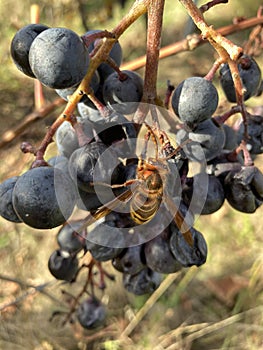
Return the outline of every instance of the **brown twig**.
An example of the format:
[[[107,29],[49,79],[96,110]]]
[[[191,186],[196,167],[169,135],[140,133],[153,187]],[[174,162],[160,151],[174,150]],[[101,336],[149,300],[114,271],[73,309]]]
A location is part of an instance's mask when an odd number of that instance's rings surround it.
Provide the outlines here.
[[[36,79],[34,79],[34,94],[35,108],[38,109],[42,108],[45,104],[45,99],[43,91],[43,87],[40,81]],[[35,4],[33,4],[30,9],[31,15],[30,14],[31,19],[31,23],[35,23],[35,24],[39,23],[40,19],[40,10],[39,5]]]
[[[143,93],[142,102],[153,104],[156,104],[157,92],[156,87],[158,70],[159,56],[160,45],[161,41],[162,23],[164,4],[164,0],[159,0],[158,2],[151,0],[149,4],[148,11],[148,18],[147,39],[146,62],[145,71],[144,86]]]
[[[229,58],[234,61],[235,61],[239,58],[243,51],[242,48],[236,45],[231,41],[226,38],[220,33],[211,26],[209,26],[205,20],[201,11],[200,11],[192,0],[179,0],[185,8],[191,17],[198,28],[201,32],[202,37],[210,42],[210,43],[214,48],[217,52],[220,58],[225,62],[227,62]]]
[[[13,128],[6,131],[1,137],[0,145],[0,149],[4,148],[4,147],[20,135],[34,123],[46,117],[53,111],[57,108],[65,104],[64,100],[60,98],[57,98],[54,102],[50,103],[39,109],[34,111],[31,113],[25,116],[21,122]]]
[[[251,32],[248,40],[244,46],[244,53],[248,54],[249,55],[254,56],[260,52],[262,47],[263,39],[263,24],[261,23],[262,24],[258,24]],[[257,15],[258,18],[261,18],[262,16],[263,9],[263,5],[261,5],[258,10]]]
[[[231,108],[230,111],[228,111],[222,115],[214,117],[213,119],[220,125],[224,123],[232,116],[238,113],[241,113],[241,107],[239,106],[235,106]]]
[[[147,39],[147,45],[145,67],[144,86],[143,90],[142,103],[139,107],[137,111],[134,115],[133,120],[137,125],[141,125],[145,119],[148,111],[147,104],[160,104],[157,100],[157,91],[156,87],[157,83],[157,77],[159,61],[159,54],[161,42],[162,23],[164,6],[164,0],[157,1],[151,0],[148,6],[148,16]],[[158,119],[154,122],[158,124]]]
[[[61,305],[65,306],[65,305],[61,303],[61,301],[56,298],[45,290],[46,287],[51,285],[55,283],[57,283],[58,282],[54,280],[52,281],[43,283],[37,286],[29,284],[17,278],[15,278],[8,276],[0,274],[0,280],[9,281],[7,282],[12,282],[19,285],[22,289],[27,289],[27,291],[16,298],[12,301],[4,304],[0,307],[0,312],[11,306],[16,305],[18,304],[29,296],[38,293],[38,292],[46,296],[57,303],[61,304]]]
[[[159,59],[162,59],[183,52],[187,51],[191,51],[202,45],[207,43],[207,41],[203,39],[201,35],[197,34],[193,34],[188,36],[184,39],[172,44],[166,46],[160,49]],[[263,16],[261,17],[255,17],[233,24],[222,27],[217,29],[217,32],[224,36],[226,36],[255,26],[263,23]],[[144,55],[121,65],[121,69],[136,70],[145,66],[146,60],[146,56]]]
[[[228,0],[213,0],[203,5],[199,8],[202,13],[206,12],[207,11],[213,7],[219,4],[223,4],[228,3]]]

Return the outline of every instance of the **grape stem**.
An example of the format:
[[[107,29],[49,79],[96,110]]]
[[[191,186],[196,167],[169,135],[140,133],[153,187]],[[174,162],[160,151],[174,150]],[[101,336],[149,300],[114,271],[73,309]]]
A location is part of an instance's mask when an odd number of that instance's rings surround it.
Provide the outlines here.
[[[74,116],[73,115],[73,120],[72,125],[75,131],[78,141],[79,147],[82,147],[90,143],[91,142],[93,138],[89,138],[85,133],[83,129],[83,125],[76,120],[78,119]]]
[[[219,4],[223,4],[228,3],[228,0],[215,0],[211,1],[203,5],[199,8],[202,13],[203,13],[207,11],[211,8]]]
[[[157,78],[159,59],[159,53],[161,42],[162,22],[163,16],[164,4],[165,0],[161,0],[157,1],[151,0],[148,7],[148,16],[147,39],[146,61],[145,72],[144,86],[143,93],[142,102],[147,103],[154,104],[156,103],[157,93],[156,88]]]
[[[241,106],[237,105],[238,106],[234,106],[228,111],[222,115],[214,117],[213,119],[217,122],[217,124],[221,125],[227,121],[230,117],[238,113],[241,113],[242,111]]]
[[[89,294],[92,298],[96,298],[94,288],[96,284],[99,289],[104,289],[106,288],[105,277],[108,277],[111,281],[115,278],[104,270],[102,267],[100,262],[96,260],[90,255],[90,259],[88,263],[81,266],[78,271],[73,282],[75,282],[77,277],[79,273],[83,268],[87,268],[88,270],[88,274],[84,284],[80,292],[75,296],[68,294],[71,298],[71,302],[70,309],[65,318],[63,324],[64,325],[71,320],[72,316],[80,303],[80,301],[84,294]],[[99,281],[98,285],[95,283],[94,278],[94,274],[95,276],[94,269],[95,265],[98,269],[99,275]],[[89,293],[88,287],[90,288],[90,292]]]
[[[244,166],[253,166],[254,164],[254,163],[249,152],[247,148],[247,145],[245,140],[242,140],[240,144],[237,149],[237,152],[238,154],[241,150],[243,152],[244,160]]]
[[[128,77],[127,74],[124,73],[119,67],[113,59],[109,56],[106,61],[107,64],[116,71],[118,75],[118,79],[121,81],[125,81]]]
[[[205,79],[209,81],[212,81],[216,73],[222,63],[223,63],[221,59],[222,58],[218,58],[214,63],[210,70],[209,71],[204,78]]]
[[[157,89],[156,91],[158,69],[159,61],[159,55],[161,43],[161,38],[163,15],[164,6],[165,0],[153,1],[155,0],[150,0],[148,7],[147,39],[146,60],[145,67],[144,84],[142,100],[140,105],[133,118],[133,120],[139,127],[145,119],[148,111],[147,105],[150,104],[158,105],[162,105],[161,101],[157,96]],[[155,125],[158,126],[158,120],[154,120]]]

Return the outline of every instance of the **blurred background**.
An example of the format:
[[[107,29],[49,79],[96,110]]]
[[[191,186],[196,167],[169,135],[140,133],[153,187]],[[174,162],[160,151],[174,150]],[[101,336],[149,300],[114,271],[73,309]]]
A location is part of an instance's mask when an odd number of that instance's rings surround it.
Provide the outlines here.
[[[63,327],[57,321],[49,322],[52,312],[65,306],[61,292],[63,288],[74,292],[79,286],[70,287],[55,281],[48,271],[47,262],[50,254],[56,247],[55,237],[57,229],[44,231],[31,229],[22,224],[14,224],[0,218],[0,348],[8,350],[26,350],[147,349],[229,349],[256,350],[263,349],[263,269],[262,208],[252,215],[237,212],[226,203],[219,211],[212,215],[199,217],[195,226],[203,233],[208,244],[208,259],[205,265],[199,268],[186,269],[179,273],[169,287],[148,307],[146,302],[149,296],[135,297],[124,290],[121,283],[121,275],[114,271],[116,282],[110,282],[103,298],[107,304],[108,316],[106,329],[89,332],[69,324]],[[30,141],[37,145],[43,138],[47,128],[59,114],[61,106],[45,117],[31,124],[10,142],[1,142],[10,132],[15,130],[35,108],[34,101],[34,82],[17,70],[11,59],[9,49],[12,38],[18,29],[31,22],[30,11],[31,5],[37,3],[40,8],[40,23],[55,27],[68,27],[81,35],[91,29],[112,29],[128,10],[133,1],[86,0],[28,1],[0,0],[0,104],[0,180],[20,174],[28,168],[32,161],[32,155],[20,153],[19,147],[22,141]],[[160,60],[157,92],[164,98],[168,78],[175,86],[188,76],[195,75],[204,76],[211,67],[215,58],[214,50],[208,45],[204,45],[191,52],[185,52]],[[218,5],[205,14],[205,19],[216,28],[230,24],[236,19],[255,17],[262,1],[232,0],[227,4]],[[166,0],[162,41],[162,47],[183,39],[192,29],[185,11],[179,2]],[[124,55],[123,62],[129,62],[145,53],[146,33],[145,18],[141,18],[124,33],[120,40]],[[124,344],[119,341],[119,336],[134,316],[144,306],[145,314]],[[248,39],[251,29],[228,36],[241,47]],[[249,99],[247,104],[250,109],[263,106],[263,96]],[[230,106],[219,89],[220,102],[218,112],[226,111]],[[46,103],[53,101],[58,97],[52,89],[44,88]],[[48,150],[48,155],[56,155],[56,147],[53,143]],[[262,68],[263,56],[260,51],[256,61]],[[262,169],[262,156],[254,161]],[[52,282],[44,291],[40,287],[47,282]],[[143,77],[144,67],[137,70]],[[218,87],[218,75],[213,83]],[[40,286],[38,290],[31,286]]]

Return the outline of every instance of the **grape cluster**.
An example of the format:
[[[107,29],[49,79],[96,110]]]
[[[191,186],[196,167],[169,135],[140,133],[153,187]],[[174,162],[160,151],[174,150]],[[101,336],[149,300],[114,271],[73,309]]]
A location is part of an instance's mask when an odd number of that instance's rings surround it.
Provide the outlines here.
[[[176,272],[186,267],[203,265],[207,258],[207,246],[204,236],[193,225],[195,215],[209,215],[220,209],[225,201],[238,211],[253,213],[263,203],[263,174],[253,163],[252,158],[263,152],[262,116],[247,114],[237,130],[215,115],[219,101],[219,95],[211,77],[188,77],[175,88],[171,98],[171,117],[177,120],[178,129],[170,134],[182,148],[178,151],[172,146],[166,133],[155,126],[151,129],[149,125],[137,126],[131,117],[140,107],[144,84],[143,80],[136,72],[119,69],[122,59],[122,48],[117,40],[109,53],[108,59],[99,65],[76,106],[76,115],[60,124],[55,133],[58,155],[46,161],[37,159],[28,171],[8,179],[0,184],[0,215],[10,221],[24,224],[37,229],[49,229],[61,226],[56,237],[58,247],[51,253],[48,263],[49,272],[57,279],[73,283],[83,269],[88,268],[87,281],[75,304],[74,308],[70,311],[84,328],[93,329],[104,323],[106,315],[105,307],[95,294],[94,286],[105,289],[104,277],[112,278],[102,267],[102,263],[109,261],[114,269],[122,274],[124,288],[133,294],[140,295],[154,292],[162,280],[162,275]],[[86,75],[92,57],[101,46],[102,30],[91,30],[81,37],[68,28],[50,28],[46,26],[31,24],[19,30],[11,42],[11,55],[19,70],[57,92],[64,100],[69,101]],[[243,54],[238,61],[239,74],[245,90],[244,101],[258,94],[261,78],[261,71],[254,58]],[[227,99],[232,103],[236,103],[236,92],[229,67],[226,62],[220,69],[220,82]],[[139,156],[136,148],[140,129],[146,126],[144,141],[146,146],[151,140],[157,151],[155,157],[148,157],[146,151]],[[200,172],[189,175],[189,162],[201,163]],[[74,210],[86,213],[86,218],[72,220]],[[36,153],[26,142],[21,149],[26,152]],[[91,256],[90,264],[81,264],[83,256]],[[100,282],[96,284],[93,277],[99,274]],[[128,194],[134,184],[134,193]],[[82,302],[79,297],[88,294]],[[149,219],[149,213],[153,213],[153,218]],[[166,196],[171,199],[167,205]]]

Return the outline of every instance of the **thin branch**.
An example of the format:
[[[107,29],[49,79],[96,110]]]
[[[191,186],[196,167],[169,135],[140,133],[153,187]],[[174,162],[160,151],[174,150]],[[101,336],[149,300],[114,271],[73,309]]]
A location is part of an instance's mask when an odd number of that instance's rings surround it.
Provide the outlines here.
[[[204,39],[208,40],[217,52],[221,59],[225,62],[227,62],[229,58],[235,61],[239,58],[243,51],[242,48],[236,45],[231,41],[226,38],[220,33],[211,26],[208,25],[204,18],[202,13],[198,7],[194,4],[192,0],[179,0],[185,8],[200,31]]]
[[[207,41],[203,39],[201,35],[197,34],[192,34],[181,40],[175,43],[166,46],[160,49],[159,60],[182,52],[195,50],[198,47],[202,45],[207,43]],[[260,24],[263,24],[263,16],[261,17],[255,17],[233,24],[222,27],[217,29],[217,32],[224,36],[226,36],[240,31],[245,30]],[[122,70],[126,69],[129,70],[136,70],[145,66],[146,60],[146,56],[144,55],[129,62],[122,64],[121,67]]]
[[[159,0],[158,2],[151,0],[149,4],[148,11],[148,18],[147,39],[146,62],[145,73],[144,86],[143,93],[142,102],[153,104],[157,103],[156,102],[157,94],[156,86],[157,82],[157,78],[159,59],[159,53],[161,42],[162,24],[164,5],[165,0]]]
[[[39,109],[34,111],[31,113],[25,116],[20,123],[13,128],[6,131],[1,137],[0,145],[0,149],[4,147],[20,135],[31,126],[35,122],[45,118],[46,117],[53,111],[58,107],[66,103],[65,102],[62,98],[57,98],[54,102],[50,103]]]
[[[45,288],[54,284],[58,282],[55,280],[49,281],[36,286],[34,285],[29,284],[17,278],[15,278],[0,274],[0,279],[6,281],[12,282],[17,284],[23,289],[29,289],[24,293],[22,294],[12,301],[8,303],[3,304],[0,308],[0,312],[11,306],[16,305],[21,302],[29,296],[38,293],[38,292],[46,296],[53,301],[62,305],[65,306],[63,303],[45,290]]]
[[[40,81],[36,79],[34,79],[34,94],[35,108],[38,109],[42,108],[45,104],[45,99],[43,91],[43,87]],[[38,24],[40,21],[40,9],[39,5],[35,4],[32,4],[30,8],[30,13],[31,23],[33,23]]]
[[[228,3],[228,0],[213,0],[203,5],[199,8],[202,13],[206,12],[207,11],[213,7],[217,5],[222,4]]]

